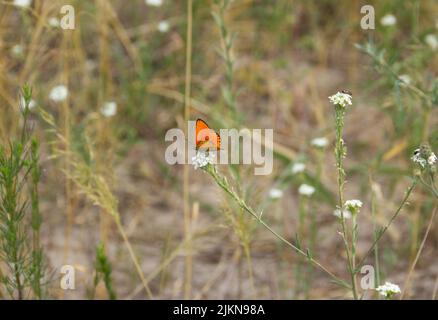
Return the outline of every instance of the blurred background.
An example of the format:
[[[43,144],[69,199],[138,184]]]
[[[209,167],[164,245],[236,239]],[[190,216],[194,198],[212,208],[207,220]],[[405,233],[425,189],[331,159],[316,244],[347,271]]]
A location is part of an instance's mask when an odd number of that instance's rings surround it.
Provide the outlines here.
[[[165,133],[172,128],[184,128],[187,119],[203,118],[213,128],[274,128],[274,170],[269,176],[255,176],[251,165],[219,166],[218,170],[228,177],[237,192],[278,232],[293,242],[297,234],[318,260],[342,279],[348,278],[338,220],[333,214],[337,199],[337,176],[333,154],[334,132],[334,110],[327,97],[343,89],[352,91],[353,103],[346,114],[344,138],[348,151],[345,166],[347,176],[346,199],[360,199],[364,203],[359,218],[358,256],[364,255],[372,243],[375,229],[386,224],[401,202],[413,176],[412,152],[425,141],[438,151],[437,103],[438,99],[438,3],[433,0],[411,0],[354,1],[244,0],[227,1],[193,0],[191,19],[186,0],[68,1],[74,9],[74,30],[65,30],[62,25],[64,1],[0,1],[0,138],[3,144],[19,134],[23,123],[20,108],[20,88],[28,83],[33,89],[29,120],[40,145],[41,180],[38,187],[41,217],[41,241],[46,263],[45,297],[53,299],[109,299],[107,283],[95,275],[102,273],[95,252],[99,244],[105,244],[101,255],[110,267],[113,293],[120,299],[148,299],[145,282],[153,298],[227,299],[351,299],[351,293],[331,281],[328,276],[307,264],[239,208],[204,171],[187,166],[188,177],[184,178],[184,165],[170,165],[165,162]],[[407,204],[378,245],[378,252],[368,257],[366,262],[378,269],[378,282],[391,281],[402,286],[418,251],[437,200],[420,185],[414,190]],[[431,299],[436,296],[438,281],[438,231],[436,223],[432,225],[404,298]],[[62,290],[59,285],[62,265],[75,266],[75,290]],[[376,28],[365,30],[361,27],[363,5],[373,5]],[[191,71],[186,75],[187,43],[191,49]],[[188,80],[191,84],[191,100],[184,104]],[[298,192],[303,183],[315,189],[311,192]],[[187,41],[187,27],[192,28],[192,41]],[[368,292],[365,298],[378,298],[374,292]]]

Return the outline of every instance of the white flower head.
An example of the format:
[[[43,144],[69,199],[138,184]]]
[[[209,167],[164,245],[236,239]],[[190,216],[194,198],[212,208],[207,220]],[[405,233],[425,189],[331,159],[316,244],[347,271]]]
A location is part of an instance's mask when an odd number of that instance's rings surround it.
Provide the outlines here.
[[[48,20],[48,24],[52,27],[56,28],[60,26],[60,20],[56,17],[50,17]]]
[[[28,106],[27,106],[29,110],[31,110],[35,108],[36,107],[36,103],[32,98],[29,102]],[[20,99],[20,101],[19,105],[21,110],[24,111],[25,107],[26,107],[25,100],[22,96]]]
[[[400,293],[401,291],[398,285],[393,284],[389,282],[385,282],[385,284],[380,286],[375,289],[381,295],[387,298],[391,298],[394,294]]]
[[[436,165],[435,164],[437,160],[437,156],[432,152],[430,156],[429,156],[427,161],[430,166]]]
[[[344,205],[344,206],[350,210],[353,209],[357,209],[361,208],[363,203],[359,200],[355,199],[351,200],[347,200]]]
[[[429,34],[424,37],[424,42],[433,50],[437,50],[438,48],[438,39],[436,35],[432,34]]]
[[[295,162],[297,163],[294,163],[291,169],[292,174],[296,174],[304,171],[306,167],[306,165],[305,164],[300,162]]]
[[[387,14],[381,18],[380,22],[382,25],[383,26],[393,26],[397,23],[397,19],[394,15],[390,14]]]
[[[411,83],[411,78],[410,76],[406,74],[403,74],[398,77],[401,83],[400,85],[403,87],[405,87]]]
[[[333,213],[334,215],[340,219],[344,218],[345,219],[350,219],[352,215],[350,211],[348,210],[343,210],[342,213],[340,209],[335,209]]]
[[[145,0],[145,3],[150,6],[153,6],[158,7],[162,5],[163,4],[163,0]]]
[[[424,40],[427,45],[433,50],[437,50],[438,48],[438,38],[433,34],[429,34],[425,36]]]
[[[106,117],[111,117],[117,114],[117,103],[113,101],[108,101],[110,102],[105,102],[101,109],[101,114]]]
[[[163,32],[161,33],[165,33],[169,31],[170,27],[170,25],[168,21],[164,20],[159,22],[157,27],[158,31]]]
[[[427,169],[425,168],[431,169],[433,170],[436,163],[438,159],[434,152],[433,153],[430,147],[426,145],[422,145],[414,151],[414,153],[411,159],[413,162],[419,164],[422,169]]]
[[[276,188],[272,188],[269,192],[269,198],[274,199],[278,199],[282,197],[283,195],[283,191],[280,189]]]
[[[53,87],[49,95],[50,99],[54,101],[55,102],[61,102],[65,100],[67,98],[68,94],[68,90],[66,86],[64,85],[56,85],[58,86]]]
[[[352,98],[351,94],[344,92],[337,92],[336,94],[329,97],[330,102],[334,104],[334,105],[338,105],[342,107],[346,107],[348,105],[352,105]]]
[[[362,202],[359,200],[354,199],[352,200],[347,200],[344,205],[345,208],[354,215],[358,213],[359,213],[360,209],[362,206]]]
[[[316,138],[315,137],[312,141],[311,139],[311,145],[316,148],[321,148],[321,149],[325,148],[328,144],[328,139],[325,137],[320,137]]]
[[[298,190],[299,194],[303,195],[304,196],[310,196],[315,192],[315,188],[314,187],[307,184],[301,184]]]
[[[20,7],[28,7],[32,4],[32,0],[14,0],[13,5]]]
[[[215,153],[210,151],[208,152],[201,151],[197,151],[196,156],[193,157],[192,160],[193,165],[195,170],[199,168],[202,168],[208,165],[209,164],[214,164],[215,154]]]

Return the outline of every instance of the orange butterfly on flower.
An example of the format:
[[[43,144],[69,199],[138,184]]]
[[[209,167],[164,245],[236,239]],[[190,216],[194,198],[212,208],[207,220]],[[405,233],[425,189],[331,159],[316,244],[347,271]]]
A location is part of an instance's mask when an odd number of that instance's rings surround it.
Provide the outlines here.
[[[196,119],[196,128],[195,132],[196,136],[195,138],[196,144],[196,150],[220,150],[220,146],[221,142],[220,135],[218,134],[212,129],[208,126],[206,122],[201,119]]]

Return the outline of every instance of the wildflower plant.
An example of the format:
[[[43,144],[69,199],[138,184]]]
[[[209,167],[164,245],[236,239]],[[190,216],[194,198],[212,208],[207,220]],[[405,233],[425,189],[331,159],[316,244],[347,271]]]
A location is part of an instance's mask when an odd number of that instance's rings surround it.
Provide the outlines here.
[[[259,224],[275,236],[279,240],[294,250],[298,254],[306,259],[309,263],[318,268],[330,276],[333,281],[346,288],[351,288],[345,281],[338,277],[313,257],[310,250],[302,248],[299,240],[294,244],[282,236],[263,220],[263,212],[257,213],[234,189],[229,182],[227,178],[222,175],[217,169],[215,164],[208,162],[200,167],[203,171],[209,174],[223,191],[230,196],[241,209],[252,217]],[[202,151],[198,151],[199,154]]]
[[[353,253],[352,245],[348,243],[347,227],[345,222],[344,213],[345,206],[344,203],[344,192],[345,176],[346,176],[344,168],[343,159],[346,157],[347,151],[343,138],[344,120],[347,107],[352,105],[352,95],[346,91],[341,91],[329,97],[330,102],[334,105],[335,111],[335,134],[336,138],[335,143],[335,158],[338,177],[338,210],[340,217],[341,231],[340,233],[343,239],[345,249],[347,258],[347,265],[351,278],[351,285],[353,296],[356,300],[358,296],[356,285],[356,274],[354,270],[354,260],[355,258]],[[353,230],[358,227],[357,226],[353,226]]]

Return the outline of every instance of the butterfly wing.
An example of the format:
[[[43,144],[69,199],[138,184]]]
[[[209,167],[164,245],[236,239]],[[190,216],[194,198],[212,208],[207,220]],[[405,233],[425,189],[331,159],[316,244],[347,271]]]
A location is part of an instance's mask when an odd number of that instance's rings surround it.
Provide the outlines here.
[[[201,119],[197,119],[196,124],[196,135],[195,139],[196,143],[196,149],[213,150],[220,150],[220,137],[214,130],[210,129],[206,122]]]

